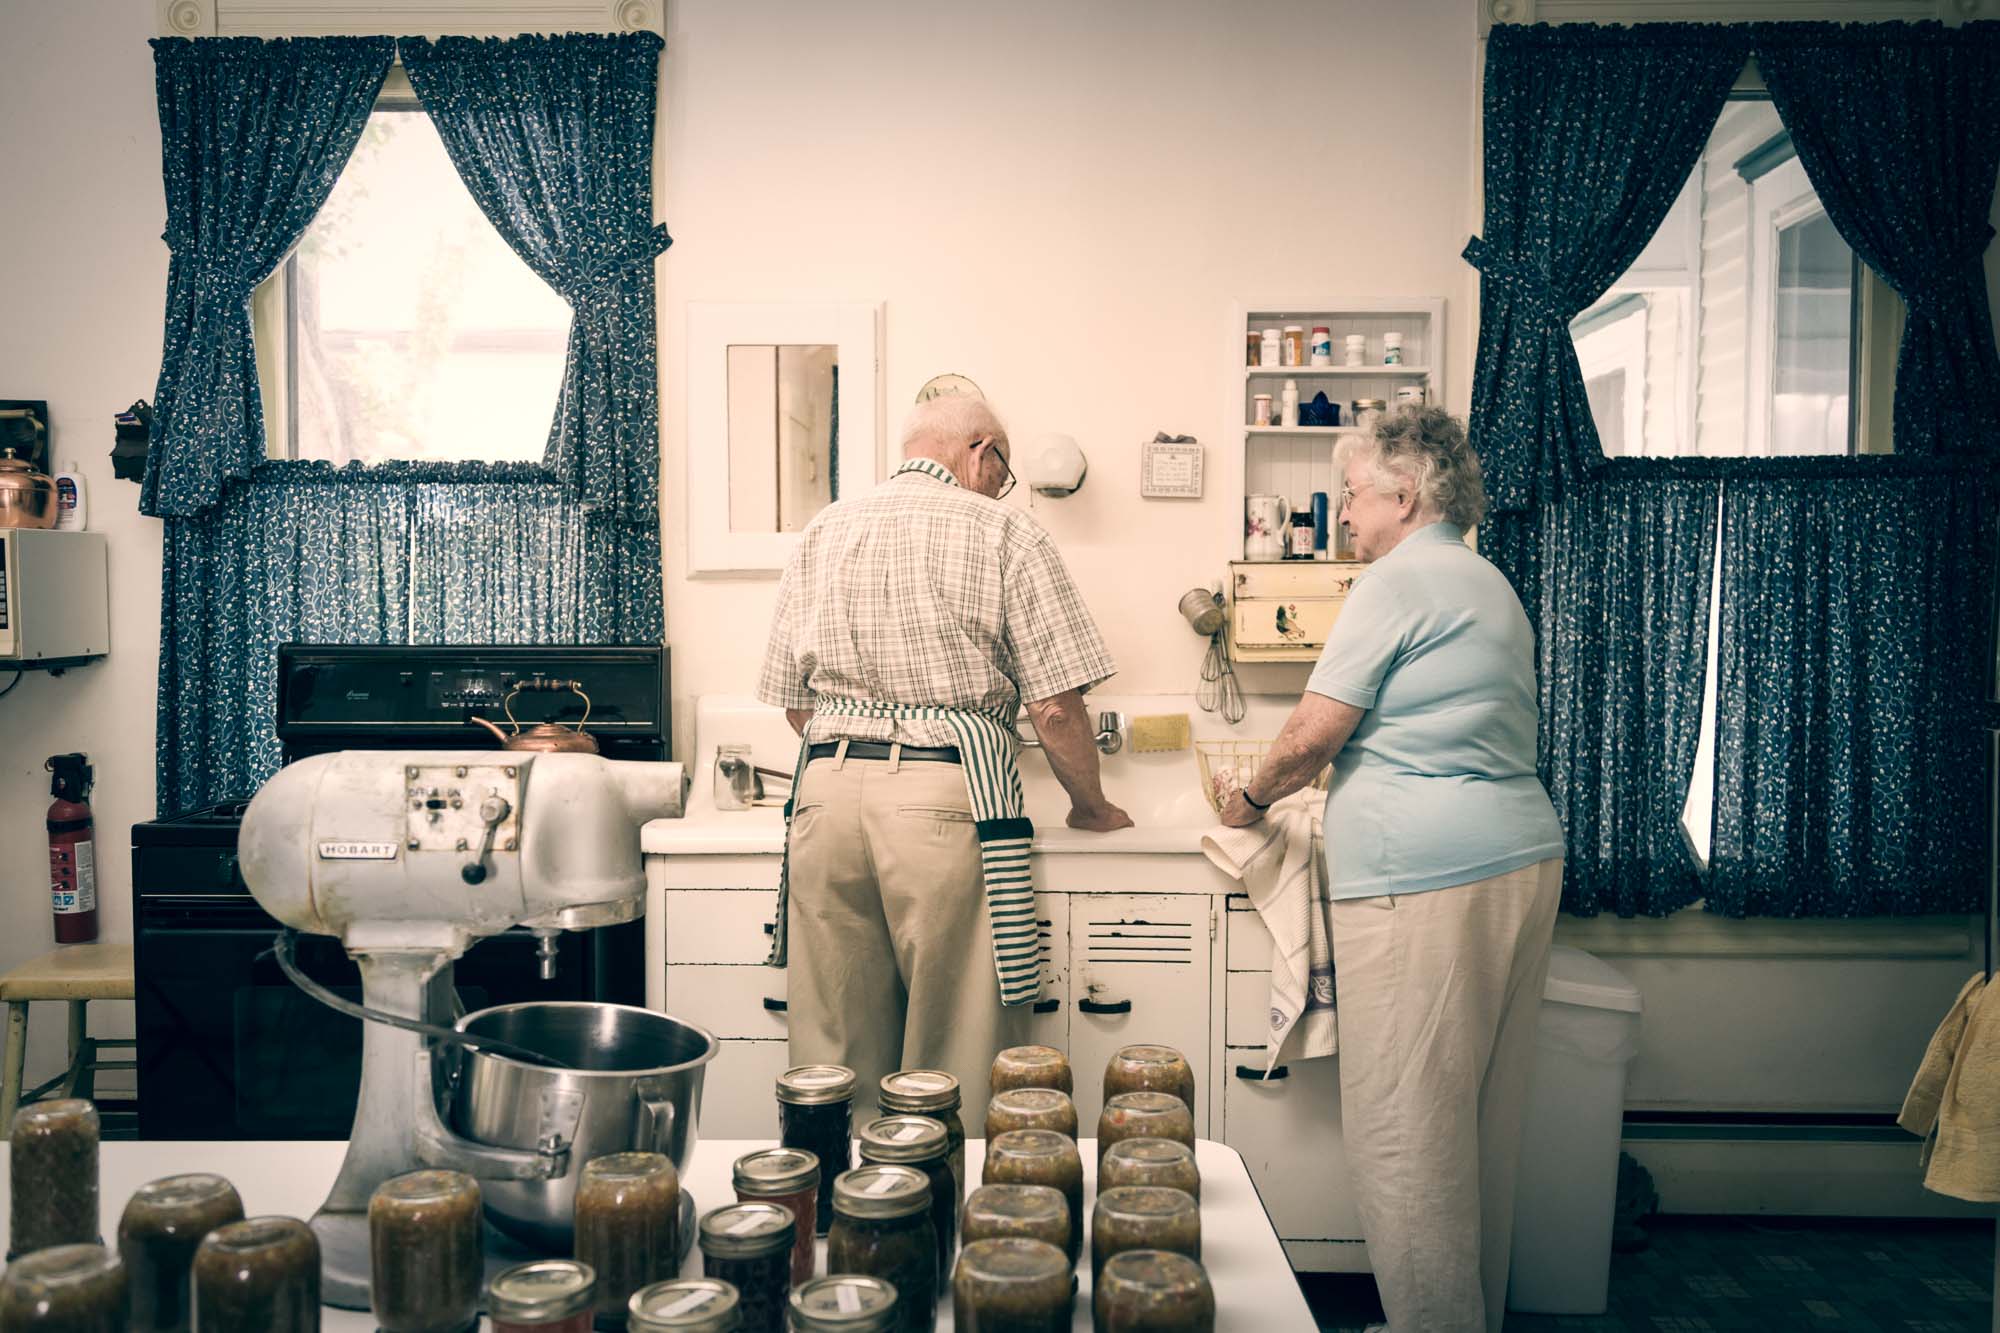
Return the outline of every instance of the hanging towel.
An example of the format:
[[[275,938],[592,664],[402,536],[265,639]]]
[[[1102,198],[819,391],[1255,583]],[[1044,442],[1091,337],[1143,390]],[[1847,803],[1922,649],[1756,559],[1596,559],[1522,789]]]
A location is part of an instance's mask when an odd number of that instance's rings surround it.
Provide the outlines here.
[[[1926,1139],[1920,1161],[1926,1165],[1924,1184],[1931,1191],[1974,1202],[2000,1202],[2000,1007],[1983,1003],[1993,989],[1981,975],[1970,978],[1929,1044],[1897,1122]]]
[[[1203,836],[1202,849],[1211,862],[1240,883],[1273,939],[1266,1073],[1282,1059],[1306,1059],[1335,1055],[1337,1038],[1327,879],[1321,849],[1324,794],[1310,788],[1276,802],[1260,823],[1246,828],[1217,827]]]

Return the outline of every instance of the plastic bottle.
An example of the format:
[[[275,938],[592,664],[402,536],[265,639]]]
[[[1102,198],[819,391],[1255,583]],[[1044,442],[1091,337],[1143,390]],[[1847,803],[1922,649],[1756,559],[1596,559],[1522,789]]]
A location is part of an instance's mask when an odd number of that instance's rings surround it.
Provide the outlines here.
[[[1280,396],[1281,410],[1281,425],[1288,427],[1296,427],[1299,423],[1299,391],[1295,380],[1285,380]]]
[[[54,479],[56,491],[56,530],[80,531],[86,528],[86,498],[85,483],[76,461],[63,461]]]
[[[50,881],[56,942],[62,944],[90,942],[98,938],[98,915],[92,813],[87,803],[93,773],[84,753],[50,756],[44,767],[54,774],[50,791],[54,799],[47,812],[46,825],[49,837]]]

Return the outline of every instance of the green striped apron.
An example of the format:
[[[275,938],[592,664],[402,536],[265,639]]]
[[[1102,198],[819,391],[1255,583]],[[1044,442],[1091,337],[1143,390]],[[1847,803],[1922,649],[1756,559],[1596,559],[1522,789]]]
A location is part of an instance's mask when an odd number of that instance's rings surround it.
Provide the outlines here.
[[[933,706],[909,706],[822,696],[817,702],[816,716],[935,721],[945,724],[955,736],[968,789],[981,856],[983,882],[1001,1000],[1007,1007],[1027,1004],[1038,998],[1041,978],[1030,862],[1033,827],[1026,815],[1014,733],[1002,719],[984,713]],[[793,808],[808,762],[808,745],[801,744],[790,797],[783,808],[787,832],[785,860],[781,870],[769,965],[784,966],[787,960],[789,837]]]

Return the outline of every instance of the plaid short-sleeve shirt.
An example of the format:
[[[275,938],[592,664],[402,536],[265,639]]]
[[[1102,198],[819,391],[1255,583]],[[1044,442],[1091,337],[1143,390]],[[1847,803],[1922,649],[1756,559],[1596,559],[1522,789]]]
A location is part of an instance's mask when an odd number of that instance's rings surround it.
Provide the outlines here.
[[[1115,672],[1114,664],[1050,537],[1027,514],[964,488],[943,465],[913,459],[874,492],[827,507],[805,530],[783,575],[757,692],[765,704],[809,710],[820,696],[977,711],[1011,719],[1021,704],[1099,683]],[[850,737],[938,747],[955,743],[949,726],[926,720],[817,716],[807,730],[812,742]]]

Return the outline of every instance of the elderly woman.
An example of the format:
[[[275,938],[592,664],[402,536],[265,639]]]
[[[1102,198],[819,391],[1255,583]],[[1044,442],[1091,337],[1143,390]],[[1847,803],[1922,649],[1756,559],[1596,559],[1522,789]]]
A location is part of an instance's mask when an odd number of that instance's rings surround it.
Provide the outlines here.
[[[1502,1327],[1517,1157],[1533,1033],[1560,893],[1564,834],[1536,771],[1537,710],[1531,627],[1508,581],[1463,540],[1485,511],[1481,472],[1460,422],[1437,408],[1403,409],[1366,436],[1344,437],[1335,462],[1344,480],[1339,514],[1368,570],[1352,589],[1299,703],[1261,767],[1224,809],[1223,822],[1242,827],[1333,763],[1324,821],[1340,1046],[1341,1116],[1350,1174],[1369,1255],[1392,1333],[1473,1333]]]

